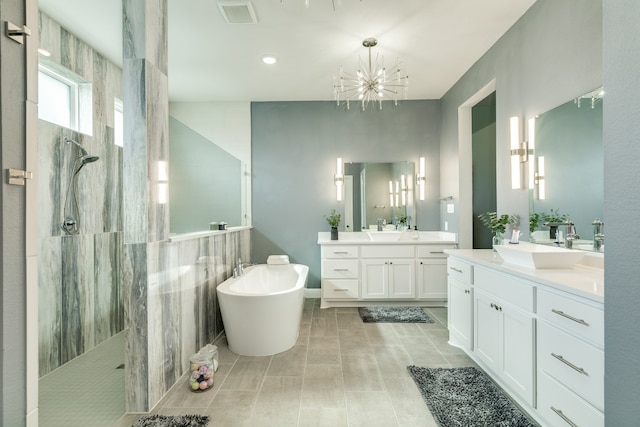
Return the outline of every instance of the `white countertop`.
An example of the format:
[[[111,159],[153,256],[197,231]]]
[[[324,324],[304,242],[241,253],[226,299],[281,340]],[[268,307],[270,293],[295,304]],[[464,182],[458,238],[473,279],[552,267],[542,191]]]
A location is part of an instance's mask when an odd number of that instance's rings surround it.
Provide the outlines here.
[[[531,269],[504,263],[499,254],[491,249],[445,249],[445,253],[458,258],[506,272],[526,279],[535,281],[543,285],[584,297],[599,303],[604,303],[604,269],[576,263],[572,268],[560,269]]]
[[[457,244],[457,237],[456,233],[443,232],[439,231],[418,231],[419,237],[415,240],[415,231],[384,231],[380,232],[376,231],[365,231],[361,232],[339,232],[338,236],[338,240],[331,240],[330,236],[330,232],[318,232],[318,238],[317,243],[320,245],[358,245],[362,244],[373,245],[422,245],[445,244]]]

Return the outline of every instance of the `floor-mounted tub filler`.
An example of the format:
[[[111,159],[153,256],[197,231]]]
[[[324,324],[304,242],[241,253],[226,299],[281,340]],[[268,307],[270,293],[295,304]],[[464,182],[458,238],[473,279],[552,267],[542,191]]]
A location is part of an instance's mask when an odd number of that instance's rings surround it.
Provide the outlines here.
[[[247,267],[241,276],[229,278],[218,286],[217,290],[224,327],[229,349],[235,353],[246,356],[266,356],[280,353],[289,349],[296,343],[301,321],[304,302],[303,296],[308,274],[308,265],[287,264],[263,264]]]

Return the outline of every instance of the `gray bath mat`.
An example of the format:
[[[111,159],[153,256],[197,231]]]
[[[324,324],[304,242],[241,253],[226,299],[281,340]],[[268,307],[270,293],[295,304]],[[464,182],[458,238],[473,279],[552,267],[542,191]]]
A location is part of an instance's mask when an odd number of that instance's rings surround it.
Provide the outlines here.
[[[365,323],[433,323],[433,320],[427,316],[425,312],[419,307],[406,307],[374,306],[372,307],[360,307],[358,309],[360,316]]]
[[[205,427],[209,422],[209,416],[191,415],[170,416],[162,415],[148,415],[140,418],[132,427]]]
[[[429,368],[410,366],[407,369],[414,380],[435,419],[441,427],[463,426],[468,427],[532,427],[537,426],[481,371],[475,367],[453,368]]]

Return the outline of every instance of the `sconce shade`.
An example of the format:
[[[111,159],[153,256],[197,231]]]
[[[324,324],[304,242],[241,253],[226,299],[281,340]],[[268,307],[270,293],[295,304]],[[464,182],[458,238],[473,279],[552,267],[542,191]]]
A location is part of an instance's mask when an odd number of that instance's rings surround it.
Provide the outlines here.
[[[510,150],[511,160],[511,185],[512,189],[520,189],[522,184],[521,183],[520,156],[519,149],[520,151],[521,132],[520,119],[518,116],[510,117],[510,144],[511,152]]]
[[[336,163],[336,173],[334,177],[334,181],[336,186],[336,201],[343,201],[344,179],[344,174],[343,163],[342,158],[337,158]]]
[[[425,157],[419,157],[419,170],[417,176],[417,184],[419,192],[419,200],[425,200],[425,186],[426,180],[425,161]]]

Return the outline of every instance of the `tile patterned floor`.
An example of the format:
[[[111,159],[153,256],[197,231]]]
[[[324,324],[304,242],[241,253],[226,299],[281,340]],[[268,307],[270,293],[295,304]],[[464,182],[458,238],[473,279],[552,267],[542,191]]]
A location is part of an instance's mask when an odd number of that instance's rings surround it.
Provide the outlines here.
[[[125,410],[124,393],[124,369],[117,369],[124,359],[124,332],[121,332],[45,376],[39,380],[39,427],[73,427],[77,426],[110,427],[121,417]]]
[[[406,369],[408,365],[435,367],[474,366],[473,362],[462,351],[447,345],[446,308],[429,308],[425,310],[436,322],[429,324],[362,323],[356,308],[319,309],[319,299],[307,299],[305,305],[302,324],[297,344],[287,352],[267,357],[252,357],[238,356],[227,349],[225,341],[218,343],[220,365],[212,390],[201,393],[191,393],[185,374],[151,413],[168,415],[202,414],[211,416],[210,426],[276,426],[280,427],[297,426],[386,426],[437,426],[432,416]],[[115,427],[130,427],[141,415],[126,414],[115,423]]]

